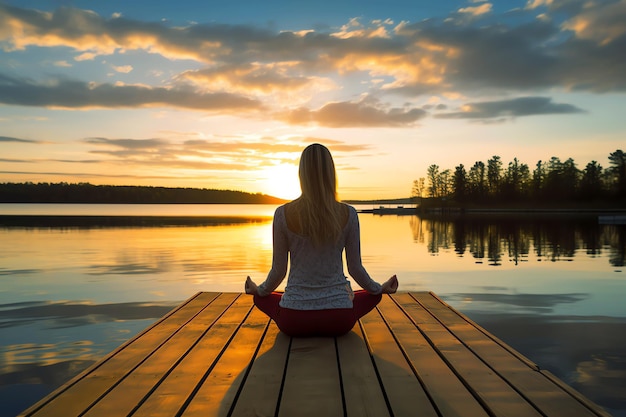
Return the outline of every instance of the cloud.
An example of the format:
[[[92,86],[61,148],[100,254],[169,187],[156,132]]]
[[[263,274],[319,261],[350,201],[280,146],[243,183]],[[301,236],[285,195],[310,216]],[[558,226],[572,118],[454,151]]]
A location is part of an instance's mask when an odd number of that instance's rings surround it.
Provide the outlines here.
[[[67,68],[72,66],[71,64],[64,60],[58,60],[53,63],[54,66],[61,67],[65,67]]]
[[[226,93],[206,93],[198,92],[186,87],[174,87],[170,88],[139,85],[120,85],[88,83],[74,80],[60,79],[54,79],[44,83],[36,83],[30,80],[20,79],[0,74],[0,102],[9,105],[36,106],[55,108],[80,109],[97,108],[173,107],[216,112],[235,111],[239,112],[263,109],[259,101],[238,95]]]
[[[390,35],[387,29],[387,25],[392,25],[393,21],[389,19],[382,20],[378,19],[372,21],[372,26],[366,26],[360,23],[359,18],[351,18],[349,22],[341,27],[340,30],[332,34],[333,37],[342,39],[357,38],[389,38]]]
[[[473,6],[464,8],[460,8],[458,11],[459,13],[468,14],[474,16],[478,16],[491,12],[492,8],[492,4],[490,3],[484,3],[478,6]]]
[[[109,139],[99,137],[101,138],[86,138],[85,141],[87,143],[100,145],[101,144],[127,149],[152,149],[161,147],[167,144],[167,141],[160,139]]]
[[[474,95],[483,92],[518,92],[533,89],[559,88],[566,91],[574,89],[598,93],[626,91],[626,38],[624,34],[623,17],[606,22],[609,10],[618,16],[623,16],[626,2],[622,0],[607,11],[608,6],[593,8],[589,11],[577,11],[580,15],[571,16],[571,20],[582,19],[587,25],[582,25],[578,32],[588,34],[586,38],[572,36],[568,27],[577,25],[566,23],[563,27],[554,19],[536,19],[513,25],[501,23],[485,24],[479,27],[454,21],[448,22],[427,21],[403,25],[399,33],[415,42],[404,53],[406,60],[416,61],[407,67],[406,76],[387,86],[395,91],[409,95],[430,93],[459,92],[465,95]],[[427,83],[423,81],[426,76],[436,82]],[[593,12],[594,18],[586,17]],[[421,61],[414,60],[419,56]]]
[[[564,114],[581,113],[585,111],[573,105],[562,103],[553,103],[550,97],[522,97],[508,100],[484,102],[472,103],[465,104],[459,112],[440,113],[435,116],[436,118],[453,119],[475,119],[510,118],[535,115],[556,114]]]
[[[225,48],[235,48],[240,50],[256,40],[261,42],[271,36],[272,32],[247,26],[216,25],[199,25],[195,24],[185,27],[168,27],[165,22],[149,23],[128,19],[116,14],[107,19],[92,11],[68,7],[61,7],[52,12],[48,12],[5,5],[0,5],[0,40],[4,41],[5,51],[22,50],[29,46],[50,47],[68,47],[83,53],[79,59],[92,59],[96,56],[136,50],[142,50],[163,55],[169,59],[194,59],[209,62]]]
[[[102,174],[97,173],[77,172],[49,171],[0,171],[0,174],[11,175],[18,175],[20,176],[31,175],[37,178],[34,180],[40,180],[42,175],[70,179],[82,178],[89,179],[124,179],[133,181],[142,180],[188,180],[189,177],[172,175],[147,174],[143,175],[123,174],[110,173]],[[201,176],[194,176],[195,179],[202,180],[214,180],[217,178],[207,175],[203,175]]]
[[[279,164],[294,164],[304,148],[313,141],[329,145],[337,157],[360,151],[370,151],[370,145],[362,144],[348,144],[342,141],[320,138],[294,136],[285,141],[269,137],[261,137],[257,139],[244,139],[231,137],[227,140],[207,139],[187,139],[181,142],[163,138],[133,139],[87,138],[82,142],[95,146],[88,153],[108,157],[101,162],[117,163],[124,165],[130,162],[139,167],[164,167],[171,171],[177,170],[226,171],[241,172]]]
[[[185,141],[183,144],[186,150],[243,156],[244,155],[269,155],[281,153],[298,153],[302,151],[304,147],[301,143],[297,142],[284,143],[278,142],[256,141],[252,142],[234,141],[215,141],[199,139]]]
[[[227,141],[223,141],[202,139],[189,139],[180,143],[170,140],[161,138],[139,139],[113,139],[98,137],[100,138],[88,138],[84,139],[85,143],[121,149],[129,151],[169,150],[174,149],[178,151],[197,151],[208,152],[212,154],[230,154],[243,155],[248,153],[253,154],[263,155],[275,153],[294,152],[301,152],[304,146],[299,142],[279,142],[270,138],[261,138],[260,140],[246,141],[234,138]]]
[[[41,269],[12,269],[0,268],[0,276],[20,275],[31,274],[39,274],[43,272]]]
[[[423,116],[418,109],[383,109],[336,97],[318,110],[309,110],[307,100],[322,92],[339,87],[352,76],[364,77],[369,94],[400,94],[412,97],[427,95],[457,95],[472,97],[485,94],[506,96],[545,89],[578,90],[599,93],[626,91],[626,29],[622,23],[626,15],[626,0],[591,2],[535,0],[515,12],[515,19],[502,15],[493,17],[492,3],[482,3],[451,12],[451,18],[429,19],[414,23],[402,22],[394,26],[392,21],[379,19],[365,24],[354,18],[340,28],[323,28],[288,31],[271,30],[250,25],[196,24],[175,27],[166,22],[143,22],[116,15],[106,18],[90,11],[66,7],[49,12],[0,5],[0,44],[7,53],[35,46],[43,48],[72,48],[77,61],[132,51],[159,55],[169,60],[190,60],[194,63],[155,86],[101,84],[57,78],[45,82],[4,77],[0,78],[0,96],[4,104],[68,108],[108,108],[160,106],[225,112],[257,110],[273,107],[273,113],[292,123],[315,123],[331,127],[364,126],[409,126]],[[290,96],[302,102],[295,104],[284,98]],[[128,65],[117,68],[127,72]],[[482,18],[478,26],[475,17]]]
[[[345,154],[352,154],[356,152],[371,152],[372,148],[371,145],[363,144],[348,144],[344,142],[340,141],[323,138],[311,137],[307,137],[303,139],[304,144],[317,143],[323,144],[329,148],[332,152],[336,158],[341,158]]]
[[[117,66],[113,65],[112,67],[116,72],[121,73],[130,73],[133,69],[134,68],[130,65]]]
[[[314,123],[321,126],[338,128],[359,127],[405,127],[412,126],[420,119],[426,116],[426,110],[415,108],[388,108],[370,100],[364,100],[357,102],[339,102],[329,103],[317,110],[311,110],[304,108],[299,108],[286,113],[281,117],[290,124],[309,124]]]
[[[549,5],[553,3],[553,0],[528,0],[527,2],[526,9],[530,9],[530,10],[538,8],[544,6]]]
[[[4,142],[8,142],[27,143],[31,143],[35,144],[37,143],[41,143],[43,142],[27,139],[16,138],[14,137],[0,136],[0,143]]]
[[[97,54],[92,52],[85,52],[75,57],[74,60],[78,62],[86,61],[90,61],[94,60],[97,56]]]
[[[103,162],[102,160],[94,159],[78,159],[74,160],[64,159],[45,159],[47,160],[35,161],[36,162],[58,162],[72,164],[95,164]]]
[[[171,170],[182,169],[232,171],[244,171],[250,168],[244,155],[235,155],[231,153],[230,158],[225,158],[224,154],[200,151],[191,146],[163,139],[124,139],[86,138],[85,143],[96,145],[97,149],[89,150],[91,154],[113,157],[107,161],[123,164],[130,161],[136,166],[155,167],[166,167]]]
[[[295,164],[303,149],[309,144],[315,142],[323,143],[331,148],[337,159],[358,152],[363,156],[371,153],[371,144],[350,144],[337,140],[316,137],[294,136],[287,139],[278,139],[271,137],[260,137],[255,139],[235,137],[207,139],[194,138],[181,141],[163,138],[151,138],[145,139],[96,137],[86,138],[80,141],[89,148],[86,152],[95,157],[91,159],[44,159],[40,158],[24,159],[12,159],[0,158],[0,162],[35,164],[50,162],[73,165],[79,167],[83,164],[85,172],[49,171],[44,172],[30,171],[0,171],[2,175],[46,175],[65,178],[91,178],[171,180],[188,177],[190,171],[195,171],[194,179],[215,179],[206,173],[213,172],[229,172],[235,175],[249,170],[275,166],[279,164]],[[113,169],[112,173],[100,174],[89,173],[88,165],[103,164],[135,167],[136,172],[120,174]],[[177,134],[186,138],[192,134]]]
[[[267,94],[276,91],[286,91],[293,92],[309,87],[320,86],[319,77],[293,76],[288,75],[288,71],[293,67],[294,63],[281,63],[271,64],[252,63],[236,65],[231,64],[196,70],[185,71],[178,76],[179,79],[193,82],[203,88],[213,91],[237,91],[243,93],[258,92]]]

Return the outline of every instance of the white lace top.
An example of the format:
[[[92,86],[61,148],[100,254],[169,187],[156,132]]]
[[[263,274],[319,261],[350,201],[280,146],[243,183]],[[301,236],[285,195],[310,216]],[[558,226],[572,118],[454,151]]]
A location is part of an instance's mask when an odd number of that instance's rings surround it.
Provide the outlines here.
[[[345,247],[346,261],[349,274],[361,287],[370,293],[378,295],[381,291],[381,285],[370,278],[361,261],[359,220],[355,209],[349,205],[349,217],[338,241],[334,244],[317,247],[307,238],[288,229],[285,214],[285,205],[276,208],[273,223],[273,256],[272,267],[265,281],[259,285],[259,296],[267,295],[277,288],[286,276],[289,254],[290,258],[289,276],[285,290],[280,302],[281,307],[300,310],[316,310],[338,308],[351,308],[353,295],[350,283],[344,274],[343,267],[342,254]]]

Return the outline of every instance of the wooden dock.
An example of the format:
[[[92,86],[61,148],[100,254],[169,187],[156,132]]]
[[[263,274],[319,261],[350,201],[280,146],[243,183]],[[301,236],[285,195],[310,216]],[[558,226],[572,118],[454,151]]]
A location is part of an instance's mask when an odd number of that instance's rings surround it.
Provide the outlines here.
[[[24,416],[307,416],[407,416],[434,417],[463,416],[576,417],[609,415],[544,369],[540,368],[429,292],[403,293],[384,297],[378,308],[365,316],[348,335],[336,338],[290,338],[279,332],[274,323],[252,305],[252,297],[243,294],[200,292],[137,336],[24,412]]]

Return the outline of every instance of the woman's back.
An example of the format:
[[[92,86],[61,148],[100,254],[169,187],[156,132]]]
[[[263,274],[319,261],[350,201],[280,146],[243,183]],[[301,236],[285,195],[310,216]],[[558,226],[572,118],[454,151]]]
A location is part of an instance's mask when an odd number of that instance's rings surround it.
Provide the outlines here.
[[[358,216],[355,209],[342,203],[341,209],[345,217],[345,224],[338,237],[333,241],[323,244],[317,244],[309,237],[298,232],[298,217],[294,214],[293,205],[288,204],[278,208],[275,213],[273,226],[274,256],[272,268],[265,283],[261,285],[261,291],[271,290],[281,281],[287,268],[288,253],[290,261],[288,280],[284,295],[281,301],[281,306],[294,309],[310,310],[336,308],[351,308],[352,290],[344,272],[342,255],[345,247],[346,260],[350,274],[361,286],[371,292],[380,292],[380,285],[371,279],[361,264],[360,252]]]
[[[299,200],[295,200],[285,205],[285,215],[288,229],[293,232],[300,235],[307,235],[303,226],[304,221],[302,217],[301,209],[299,206]],[[338,219],[342,230],[348,221],[349,213],[349,207],[345,204],[339,202],[335,202],[334,208],[338,214]]]

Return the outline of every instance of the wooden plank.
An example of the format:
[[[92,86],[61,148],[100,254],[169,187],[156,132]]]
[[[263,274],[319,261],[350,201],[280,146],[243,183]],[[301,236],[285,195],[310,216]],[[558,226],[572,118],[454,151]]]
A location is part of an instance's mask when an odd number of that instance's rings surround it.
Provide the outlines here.
[[[200,293],[173,313],[165,317],[157,323],[87,371],[78,376],[72,383],[52,394],[49,400],[45,399],[24,413],[24,415],[40,415],[48,417],[59,416],[78,415],[88,408],[117,383],[131,370],[145,360],[153,351],[173,337],[185,323],[189,322],[207,306],[215,303],[227,308],[232,299],[236,298],[237,294],[223,295],[208,293]],[[46,408],[41,411],[43,404]]]
[[[336,351],[335,338],[293,338],[292,340],[282,396],[279,406],[279,416],[291,417],[295,416],[302,417],[317,417],[322,416],[335,417],[344,415]]]
[[[99,416],[109,416],[115,414],[127,415],[134,411],[152,394],[153,390],[161,388],[162,382],[175,371],[180,362],[184,360],[187,365],[198,355],[192,354],[204,346],[202,342],[207,340],[217,345],[215,349],[218,353],[252,307],[248,297],[238,297],[233,303],[205,309],[172,338],[134,370],[86,413],[86,417]],[[187,395],[195,388],[193,373],[175,385],[181,392],[188,388]],[[177,405],[167,401],[168,398],[175,398],[174,394],[170,396],[158,395],[153,398],[164,399],[160,413],[166,413],[170,410],[166,406],[180,408],[186,397],[179,401]],[[207,356],[200,362],[199,370],[207,369],[211,351],[207,350]],[[159,394],[168,388],[159,389]],[[226,302],[231,299],[224,297]]]
[[[579,392],[572,387],[568,385],[563,381],[549,371],[545,370],[539,370],[543,375],[557,385],[562,389],[567,392],[578,401],[580,402],[599,416],[602,417],[612,417],[610,414]]]
[[[187,417],[204,416],[227,416],[242,384],[245,380],[248,369],[256,354],[269,322],[268,317],[258,309],[254,309],[248,317],[219,359],[206,378],[181,416]],[[153,416],[158,415],[153,413],[147,413],[146,416]],[[253,297],[246,297],[251,301]]]
[[[284,373],[288,357],[291,338],[280,332],[276,325],[272,320],[264,337],[258,354],[253,363],[242,390],[231,413],[231,417],[265,416],[275,416],[282,387]]]
[[[499,345],[511,354],[529,367],[534,370],[539,370],[539,367],[535,363],[489,332],[460,312],[456,310],[449,305],[435,294],[432,292],[421,292],[418,298],[417,293],[411,293],[419,304],[420,300],[420,297],[424,297],[424,300],[429,300],[432,298],[438,301],[442,306],[438,306],[434,303],[433,306],[437,311],[442,311],[443,306],[447,309],[452,311],[459,317],[477,329],[494,342]]]
[[[370,352],[373,356],[376,368],[382,382],[384,390],[391,405],[393,415],[397,417],[408,416],[434,417],[438,416],[437,412],[396,342],[377,310],[373,310],[361,319],[363,333],[367,341]]]
[[[384,297],[378,308],[400,344],[404,354],[409,360],[414,370],[420,377],[442,416],[465,416],[488,417],[487,412],[452,370],[448,366],[411,321],[406,316],[404,312],[388,297]]]
[[[425,310],[416,306],[415,302],[409,294],[399,294],[394,297],[411,318],[418,320],[420,328],[426,337],[457,375],[481,402],[483,406],[493,414],[498,416],[541,417],[540,413],[523,397],[489,367]]]
[[[167,376],[163,381],[136,411],[133,415],[164,416],[176,415],[196,389],[198,385],[215,363],[226,348],[230,346],[229,342],[246,316],[252,310],[252,302],[251,297],[242,296],[229,309],[201,339],[193,348]]]
[[[536,365],[431,293],[408,293],[385,296],[377,308],[364,317],[349,334],[336,338],[290,338],[280,333],[276,325],[252,305],[252,298],[236,293],[199,293],[170,313],[21,415],[62,416],[142,415],[157,416],[190,415],[239,416],[409,416],[442,417],[461,416],[608,417],[607,413],[547,371],[540,371]]]
[[[414,298],[430,311],[459,339],[486,364],[491,368],[493,372],[498,374],[517,390],[531,403],[545,414],[554,417],[567,417],[572,416],[591,417],[597,415],[539,372],[535,371],[530,368],[515,355],[510,352],[511,348],[505,348],[489,337],[489,333],[475,326],[459,315],[456,311],[440,300],[431,295],[413,294]]]
[[[361,329],[358,325],[346,335],[337,338],[337,345],[343,389],[345,400],[346,416],[382,417],[390,415],[388,407],[371,358]]]

